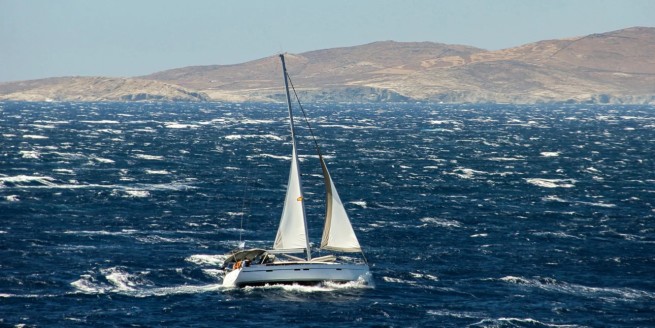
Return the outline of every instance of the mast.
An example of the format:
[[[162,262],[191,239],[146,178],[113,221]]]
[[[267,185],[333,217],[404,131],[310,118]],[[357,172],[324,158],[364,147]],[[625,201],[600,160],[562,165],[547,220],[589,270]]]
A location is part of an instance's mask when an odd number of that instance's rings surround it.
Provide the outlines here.
[[[281,60],[284,78],[285,87],[289,116],[290,128],[291,132],[292,148],[292,161],[294,161],[293,165],[297,168],[297,177],[298,181],[299,193],[297,201],[301,203],[300,205],[302,209],[302,217],[303,221],[306,244],[306,251],[307,261],[311,260],[311,253],[308,235],[307,224],[304,203],[300,173],[299,169],[295,133],[295,129],[292,110],[290,93],[288,83],[288,78],[287,71],[285,63],[284,55],[280,54],[279,56]]]

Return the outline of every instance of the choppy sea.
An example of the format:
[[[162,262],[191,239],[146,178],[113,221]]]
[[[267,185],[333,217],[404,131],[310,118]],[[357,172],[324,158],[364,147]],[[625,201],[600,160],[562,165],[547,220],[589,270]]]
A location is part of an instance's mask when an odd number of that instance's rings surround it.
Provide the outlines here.
[[[275,236],[288,175],[290,149],[286,107],[280,104],[160,103],[44,103],[0,102],[0,327],[220,327],[264,326],[341,327],[655,327],[655,106],[542,105],[348,104],[306,105],[306,110],[371,267],[372,285],[275,286],[239,289],[223,288],[222,255],[244,240],[247,247],[270,247]],[[323,199],[320,172],[307,129],[298,124],[301,158],[311,236],[316,244],[322,229]]]

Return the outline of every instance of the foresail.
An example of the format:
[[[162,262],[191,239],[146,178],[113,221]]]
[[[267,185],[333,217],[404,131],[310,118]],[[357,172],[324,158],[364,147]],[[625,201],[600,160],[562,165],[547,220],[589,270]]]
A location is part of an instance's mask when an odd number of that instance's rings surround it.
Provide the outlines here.
[[[306,224],[304,207],[303,203],[296,150],[294,145],[290,171],[284,207],[273,249],[306,249],[308,245],[306,233]]]
[[[361,248],[350,221],[347,214],[322,157],[320,155],[320,159],[326,186],[327,197],[326,216],[325,224],[321,244],[322,249],[346,252],[360,252]]]

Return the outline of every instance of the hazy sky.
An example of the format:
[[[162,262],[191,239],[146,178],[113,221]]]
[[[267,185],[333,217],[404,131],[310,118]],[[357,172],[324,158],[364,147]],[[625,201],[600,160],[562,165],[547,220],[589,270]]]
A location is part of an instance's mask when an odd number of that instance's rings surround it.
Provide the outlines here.
[[[487,49],[500,49],[536,41],[605,32],[635,26],[655,26],[655,0],[408,0],[404,1],[372,0],[240,0],[230,1],[208,0],[0,0],[0,82],[58,76],[138,76],[166,69],[195,65],[235,64],[283,52],[297,53],[326,48],[357,45],[382,40],[409,41],[427,41],[469,45]]]

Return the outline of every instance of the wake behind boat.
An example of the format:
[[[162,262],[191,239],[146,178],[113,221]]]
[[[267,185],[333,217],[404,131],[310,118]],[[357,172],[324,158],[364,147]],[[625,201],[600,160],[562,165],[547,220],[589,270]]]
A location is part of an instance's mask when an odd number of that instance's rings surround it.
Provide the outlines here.
[[[302,184],[298,161],[295,130],[289,84],[290,80],[286,68],[284,55],[280,55],[284,78],[289,116],[292,146],[291,166],[283,211],[272,250],[259,249],[237,250],[230,253],[222,266],[227,271],[222,285],[239,287],[272,284],[315,284],[325,282],[350,282],[360,280],[365,281],[369,274],[369,268],[360,245],[315,139],[316,149],[322,169],[326,192],[326,217],[320,249],[326,251],[353,253],[361,253],[361,259],[354,259],[329,255],[313,258],[308,237]],[[304,253],[304,257],[295,256]]]

